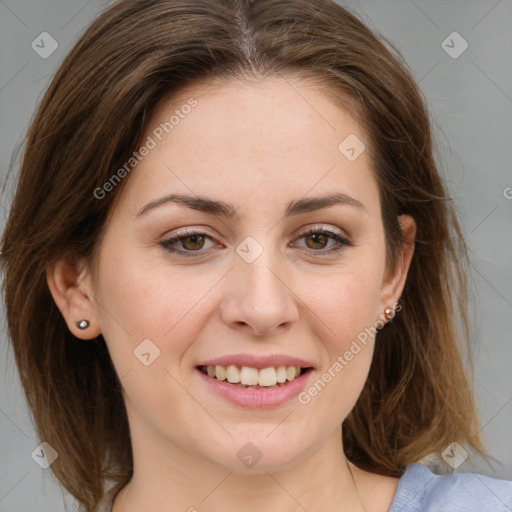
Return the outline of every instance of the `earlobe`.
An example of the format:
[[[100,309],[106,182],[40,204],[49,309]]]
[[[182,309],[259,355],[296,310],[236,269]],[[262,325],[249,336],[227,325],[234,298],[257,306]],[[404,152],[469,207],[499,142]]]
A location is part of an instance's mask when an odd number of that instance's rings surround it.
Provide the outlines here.
[[[394,268],[389,270],[387,278],[383,282],[381,297],[381,307],[387,308],[398,302],[403,290],[414,252],[414,245],[416,234],[416,224],[413,218],[409,215],[404,214],[398,217],[398,221],[403,234],[404,242],[401,248],[397,263]]]
[[[83,264],[62,258],[46,268],[47,283],[54,300],[64,318],[69,329],[75,336],[84,339],[94,339],[101,333],[97,319],[95,307],[90,286],[86,286],[87,278],[87,272]]]

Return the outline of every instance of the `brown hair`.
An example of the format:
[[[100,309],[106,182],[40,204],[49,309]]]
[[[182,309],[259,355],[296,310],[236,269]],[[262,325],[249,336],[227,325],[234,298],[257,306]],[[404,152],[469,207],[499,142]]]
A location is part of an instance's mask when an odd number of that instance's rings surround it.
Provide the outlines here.
[[[370,373],[360,398],[342,427],[346,456],[359,467],[384,475],[399,476],[408,464],[457,440],[482,454],[472,391],[464,372],[458,341],[468,339],[467,294],[467,255],[456,215],[435,165],[428,112],[421,95],[401,57],[344,8],[329,0],[122,0],[107,8],[89,27],[62,64],[43,99],[27,135],[18,184],[2,240],[3,283],[9,332],[21,380],[41,440],[48,442],[60,455],[51,467],[60,482],[88,510],[92,510],[104,492],[107,481],[126,485],[133,471],[128,423],[119,382],[102,336],[84,344],[70,333],[49,291],[44,269],[59,257],[91,259],[114,201],[121,191],[123,182],[101,200],[93,195],[136,150],[156,102],[196,79],[212,77],[257,79],[289,73],[312,77],[342,106],[350,102],[367,133],[375,175],[379,185],[386,240],[388,265],[394,265],[402,242],[397,216],[406,212],[417,221],[416,248],[402,296],[400,313],[379,333]]]

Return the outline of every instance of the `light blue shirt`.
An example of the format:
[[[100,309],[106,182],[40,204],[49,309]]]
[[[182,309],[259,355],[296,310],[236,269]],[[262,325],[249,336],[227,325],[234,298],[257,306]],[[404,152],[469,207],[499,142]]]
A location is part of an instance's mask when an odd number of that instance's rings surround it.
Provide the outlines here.
[[[389,512],[512,512],[512,481],[496,479],[473,473],[456,473],[445,475],[434,474],[426,465],[415,463],[408,466],[400,480],[392,503]]]

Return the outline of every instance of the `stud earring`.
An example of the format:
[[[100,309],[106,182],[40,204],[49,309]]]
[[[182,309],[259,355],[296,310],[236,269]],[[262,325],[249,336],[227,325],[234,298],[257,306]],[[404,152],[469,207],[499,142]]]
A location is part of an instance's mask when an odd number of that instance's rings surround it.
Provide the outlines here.
[[[88,328],[90,324],[88,320],[82,320],[76,323],[77,327],[81,330],[84,330]]]
[[[389,319],[393,317],[394,316],[394,312],[393,309],[389,308],[386,308],[385,311],[386,318]]]

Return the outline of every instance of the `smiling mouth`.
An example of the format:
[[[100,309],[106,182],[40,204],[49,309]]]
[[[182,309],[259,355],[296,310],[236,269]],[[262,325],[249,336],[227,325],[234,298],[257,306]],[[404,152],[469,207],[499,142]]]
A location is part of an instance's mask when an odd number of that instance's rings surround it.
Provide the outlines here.
[[[195,367],[200,371],[212,379],[218,380],[234,386],[249,389],[272,389],[286,385],[313,369],[312,367],[302,367],[288,366],[270,367],[262,369],[234,365],[222,366],[224,365],[208,366],[203,365]]]

